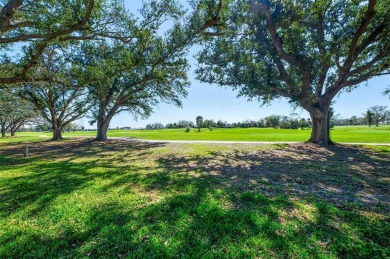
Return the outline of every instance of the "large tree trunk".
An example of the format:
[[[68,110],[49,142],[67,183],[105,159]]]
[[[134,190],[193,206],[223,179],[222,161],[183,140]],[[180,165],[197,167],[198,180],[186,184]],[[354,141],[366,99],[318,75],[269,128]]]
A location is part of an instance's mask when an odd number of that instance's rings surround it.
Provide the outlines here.
[[[13,130],[11,130],[11,136],[14,137],[15,137],[15,131]]]
[[[97,125],[97,135],[95,139],[95,140],[99,141],[103,141],[107,140],[107,133],[108,129],[112,116],[106,116],[105,111],[105,109],[100,108],[98,116]]]
[[[329,105],[327,105],[327,106],[319,108],[318,107],[314,110],[315,109],[310,109],[309,111],[312,121],[312,129],[311,136],[309,140],[309,142],[315,143],[318,144],[334,144],[334,143],[330,138],[330,130]]]
[[[53,125],[52,129],[53,131],[53,135],[52,140],[58,140],[63,139],[62,134],[62,129],[56,125]]]
[[[96,140],[100,141],[104,141],[107,140],[107,131],[109,126],[109,122],[107,121],[101,121],[103,122],[99,122],[97,126],[97,135],[95,139]]]

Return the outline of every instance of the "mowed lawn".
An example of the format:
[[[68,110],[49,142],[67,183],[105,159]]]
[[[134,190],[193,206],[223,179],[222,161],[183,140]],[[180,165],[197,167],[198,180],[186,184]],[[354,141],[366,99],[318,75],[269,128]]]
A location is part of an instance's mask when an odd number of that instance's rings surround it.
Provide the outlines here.
[[[310,137],[311,129],[297,130],[289,129],[257,128],[216,128],[211,131],[207,129],[203,129],[199,132],[192,128],[190,132],[186,132],[182,129],[145,130],[108,130],[108,137],[121,137],[151,140],[199,140],[222,141],[255,141],[278,142],[306,142]],[[390,125],[384,125],[379,127],[358,126],[336,127],[331,130],[331,137],[333,141],[340,143],[390,143]],[[33,140],[40,136],[43,140],[51,137],[51,132],[35,133],[25,132],[27,133],[18,133],[19,137],[27,138],[26,140],[22,139],[16,139],[13,141],[26,141],[31,136]],[[64,137],[96,137],[96,131],[78,131],[76,132],[64,133]]]
[[[69,139],[57,142],[39,140],[43,138],[25,137],[29,141],[30,155],[25,159],[22,154],[24,143],[11,142],[12,138],[0,141],[0,258],[50,257],[80,258],[84,257],[105,258],[168,258],[172,257],[205,258],[325,258],[332,257],[361,258],[390,258],[390,192],[390,147],[369,147],[340,145],[324,147],[308,144],[284,144],[268,145],[246,144],[193,144],[130,142],[121,140],[97,142],[86,139]]]

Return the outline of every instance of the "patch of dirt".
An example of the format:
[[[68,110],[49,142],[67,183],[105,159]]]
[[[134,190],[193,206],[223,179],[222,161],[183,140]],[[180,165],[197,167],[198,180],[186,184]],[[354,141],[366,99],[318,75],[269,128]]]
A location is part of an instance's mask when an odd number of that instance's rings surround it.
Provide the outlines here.
[[[315,199],[340,207],[366,211],[390,212],[390,158],[388,154],[378,152],[358,146],[343,145],[329,146],[321,146],[305,143],[280,146],[275,145],[268,148],[259,145],[249,144],[201,144],[205,147],[196,153],[184,153],[195,144],[165,143],[156,143],[119,140],[111,140],[103,142],[98,142],[87,139],[76,139],[58,142],[50,141],[29,144],[30,158],[47,159],[51,161],[62,160],[68,161],[82,157],[96,159],[100,166],[109,168],[145,162],[152,163],[155,169],[168,175],[175,174],[183,174],[196,180],[207,179],[210,183],[210,188],[226,188],[235,192],[254,191],[270,197],[283,194],[290,198]],[[26,144],[19,144],[11,146],[3,146],[0,155],[14,158],[23,159],[23,149]],[[179,182],[160,182],[159,186],[169,185],[174,187],[181,188]],[[157,152],[156,150],[163,147],[168,152]]]
[[[346,207],[354,209],[373,210],[390,212],[390,156],[358,146],[343,145],[331,146],[319,146],[314,144],[300,143],[258,151],[254,148],[246,147],[244,152],[239,148],[233,148],[229,151],[216,152],[213,156],[197,157],[182,156],[176,153],[160,158],[160,164],[164,165],[174,171],[201,171],[218,179],[219,184],[229,188],[238,188],[242,191],[255,191],[271,197],[282,194],[307,199],[316,198],[339,207]]]

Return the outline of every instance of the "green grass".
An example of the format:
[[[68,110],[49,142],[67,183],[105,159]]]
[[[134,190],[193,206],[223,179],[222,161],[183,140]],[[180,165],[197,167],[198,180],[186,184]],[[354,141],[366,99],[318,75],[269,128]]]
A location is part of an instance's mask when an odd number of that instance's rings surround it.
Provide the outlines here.
[[[385,258],[390,256],[389,241],[390,231],[388,199],[389,179],[389,154],[370,149],[343,146],[323,147],[304,145],[290,146],[286,145],[204,144],[171,144],[112,141],[101,143],[84,140],[67,140],[60,142],[32,142],[30,146],[31,156],[24,158],[20,152],[24,143],[12,143],[13,139],[5,139],[0,144],[0,258],[39,257],[45,258],[56,257],[76,258],[83,257],[122,257],[139,258],[143,257],[234,258],[242,257],[279,258],[290,257],[297,258],[360,257]]]
[[[184,129],[145,130],[108,130],[108,137],[124,137],[151,140],[201,140],[224,141],[248,141],[303,142],[308,140],[310,136],[311,130],[307,129],[302,130],[300,129],[295,130],[287,129],[259,128],[241,128],[223,129],[217,128],[212,131],[203,128],[201,132],[197,132],[197,129],[193,129],[189,132],[184,132]],[[331,137],[333,141],[340,143],[390,143],[390,125],[377,127],[357,127],[353,126],[343,127],[337,127],[331,130]],[[96,131],[80,131],[63,134],[66,137],[96,137]],[[18,137],[35,139],[39,136],[44,139],[50,138],[51,134],[49,131],[44,133],[18,133]],[[25,139],[16,140],[13,141],[25,141]]]

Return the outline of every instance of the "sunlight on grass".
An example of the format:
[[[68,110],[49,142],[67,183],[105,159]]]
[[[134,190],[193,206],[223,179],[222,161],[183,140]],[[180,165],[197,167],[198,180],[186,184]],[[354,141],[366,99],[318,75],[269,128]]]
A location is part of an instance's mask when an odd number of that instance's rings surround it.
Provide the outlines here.
[[[193,130],[185,133],[184,129],[145,130],[108,130],[108,137],[120,137],[151,140],[200,140],[223,141],[248,141],[303,142],[307,141],[310,137],[311,129],[306,129],[302,130],[263,128],[237,128],[225,129],[217,128],[212,131],[204,129],[200,132]],[[342,143],[348,142],[355,143],[390,143],[390,126],[373,127],[361,126],[351,126],[343,127],[339,126],[331,130],[331,137],[334,141]],[[5,139],[0,139],[0,143],[5,142],[13,142],[17,143],[41,140],[46,140],[51,138],[51,132],[40,133],[38,132],[19,132],[15,138],[9,137]],[[92,138],[96,137],[96,131],[78,131],[76,132],[64,133],[64,137],[68,138],[81,137],[88,137]]]
[[[387,201],[378,194],[375,202],[363,197],[350,200],[357,191],[356,186],[368,186],[366,191],[374,193],[389,187],[388,183],[373,178],[365,173],[375,174],[378,178],[389,177],[387,154],[371,150],[342,147],[335,147],[331,150],[301,146],[252,145],[160,144],[112,141],[104,143],[70,140],[62,142],[31,143],[31,156],[23,159],[18,151],[21,145],[3,143],[0,159],[0,257],[123,257],[314,257],[388,257],[390,253],[388,246],[389,223]],[[355,171],[353,167],[365,167],[366,172]],[[325,156],[331,167],[325,167],[322,161]],[[342,189],[341,193],[334,193],[329,187]],[[359,159],[348,160],[352,152]],[[332,169],[339,166],[342,174]],[[301,167],[309,162],[311,167]]]

